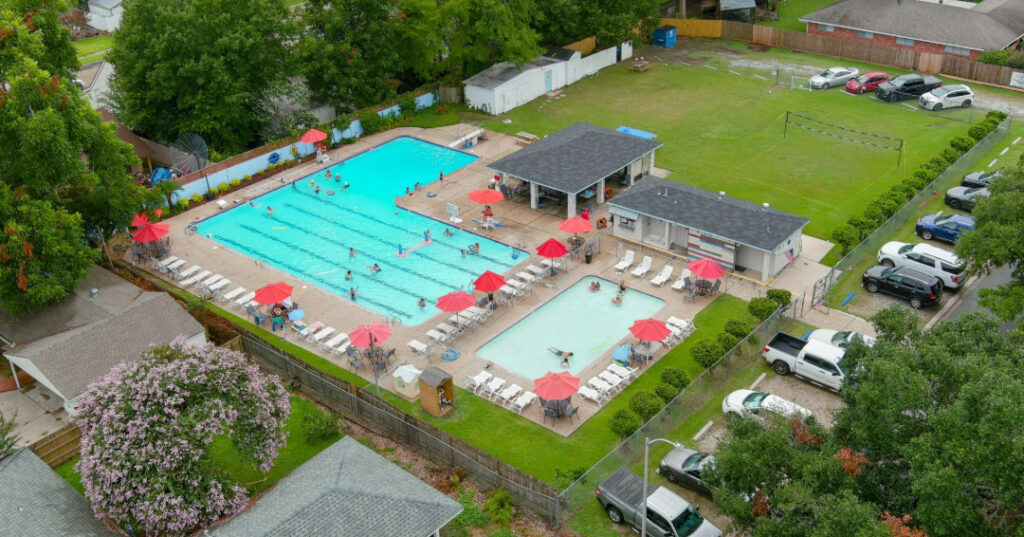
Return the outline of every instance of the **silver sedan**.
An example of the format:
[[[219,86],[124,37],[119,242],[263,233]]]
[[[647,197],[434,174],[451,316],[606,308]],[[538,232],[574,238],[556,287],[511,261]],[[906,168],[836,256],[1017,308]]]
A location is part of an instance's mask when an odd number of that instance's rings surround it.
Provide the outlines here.
[[[856,68],[850,67],[832,67],[810,78],[810,84],[812,89],[826,89],[838,86],[842,87],[850,80],[858,76],[860,71]]]

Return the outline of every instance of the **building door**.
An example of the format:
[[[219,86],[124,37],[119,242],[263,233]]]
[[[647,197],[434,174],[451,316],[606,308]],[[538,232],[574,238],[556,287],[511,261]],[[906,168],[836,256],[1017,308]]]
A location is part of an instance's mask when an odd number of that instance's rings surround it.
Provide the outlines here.
[[[545,92],[552,92],[552,71],[545,71]]]

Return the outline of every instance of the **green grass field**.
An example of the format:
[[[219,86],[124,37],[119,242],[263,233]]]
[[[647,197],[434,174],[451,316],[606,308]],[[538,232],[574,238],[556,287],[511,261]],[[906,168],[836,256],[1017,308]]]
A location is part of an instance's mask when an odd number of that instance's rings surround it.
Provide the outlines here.
[[[288,434],[287,443],[280,451],[273,468],[266,474],[243,462],[237,452],[225,437],[216,438],[210,450],[210,455],[217,465],[232,478],[245,485],[250,492],[254,493],[265,489],[342,437],[340,432],[332,438],[311,442],[306,439],[302,426],[302,420],[305,416],[317,411],[317,407],[306,400],[296,397],[290,397],[292,411],[285,427]],[[79,474],[74,470],[74,464],[78,461],[77,457],[55,468],[56,472],[77,490],[84,494],[84,488],[81,483]]]
[[[836,0],[786,0],[780,4],[778,21],[759,21],[757,25],[771,26],[801,32],[806,32],[806,25],[797,19],[833,3]]]
[[[773,207],[810,218],[807,233],[827,240],[834,229],[947,145],[952,137],[964,134],[968,126],[963,113],[935,114],[912,111],[900,105],[882,103],[869,96],[852,97],[838,90],[807,92],[772,85],[765,80],[697,67],[658,63],[641,75],[622,65],[605,69],[598,75],[563,89],[567,97],[551,101],[541,98],[485,123],[488,128],[508,133],[526,131],[545,136],[579,120],[614,129],[623,124],[652,132],[665,144],[656,154],[656,165],[673,172],[668,178],[757,203],[769,202]],[[902,167],[896,167],[898,154],[791,127],[786,138],[782,138],[786,110],[847,127],[905,139],[907,144]],[[809,63],[835,62],[774,50],[765,59],[772,62]],[[751,60],[763,59],[757,53],[742,51]]]
[[[111,48],[114,44],[114,38],[110,36],[99,35],[97,36],[72,42],[73,47],[76,49],[79,59]],[[99,56],[87,58],[91,61],[101,59]]]

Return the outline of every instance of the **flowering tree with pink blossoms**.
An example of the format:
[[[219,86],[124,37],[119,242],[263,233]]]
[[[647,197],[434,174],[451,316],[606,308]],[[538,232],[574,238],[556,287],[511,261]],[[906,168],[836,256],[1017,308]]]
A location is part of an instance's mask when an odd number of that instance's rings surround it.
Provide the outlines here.
[[[76,422],[82,430],[81,459],[76,468],[97,516],[141,526],[148,535],[182,535],[242,509],[248,500],[246,490],[218,468],[207,451],[215,438],[223,435],[230,439],[240,456],[266,473],[286,440],[284,424],[290,412],[289,397],[277,378],[261,373],[242,353],[213,346],[189,347],[181,337],[168,345],[147,350],[138,362],[119,365],[81,395]]]

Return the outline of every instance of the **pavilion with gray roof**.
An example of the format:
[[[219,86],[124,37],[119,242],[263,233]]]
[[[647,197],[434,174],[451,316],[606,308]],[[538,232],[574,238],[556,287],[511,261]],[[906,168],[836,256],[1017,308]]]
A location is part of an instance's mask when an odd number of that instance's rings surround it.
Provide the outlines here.
[[[566,199],[568,217],[576,216],[578,197],[587,200],[595,198],[599,204],[605,202],[606,179],[615,178],[627,186],[654,167],[654,152],[664,144],[657,141],[630,135],[583,122],[578,122],[537,141],[512,154],[492,163],[487,167],[504,178],[511,177],[529,184],[531,208],[536,209],[548,199],[559,202]]]
[[[764,281],[770,280],[799,256],[802,248],[802,230],[809,223],[809,219],[727,196],[724,192],[716,193],[668,180],[648,175],[608,202],[613,219],[610,225],[613,235],[662,250],[684,254],[691,260],[711,258],[727,270],[739,272],[754,279]]]
[[[0,537],[97,537],[114,536],[94,514],[88,500],[55,472],[33,452],[23,447],[0,461]]]
[[[340,537],[357,536],[420,537],[439,536],[441,529],[463,510],[461,505],[352,438],[344,437],[284,477],[248,510],[209,534],[213,537],[284,537],[297,536]]]

